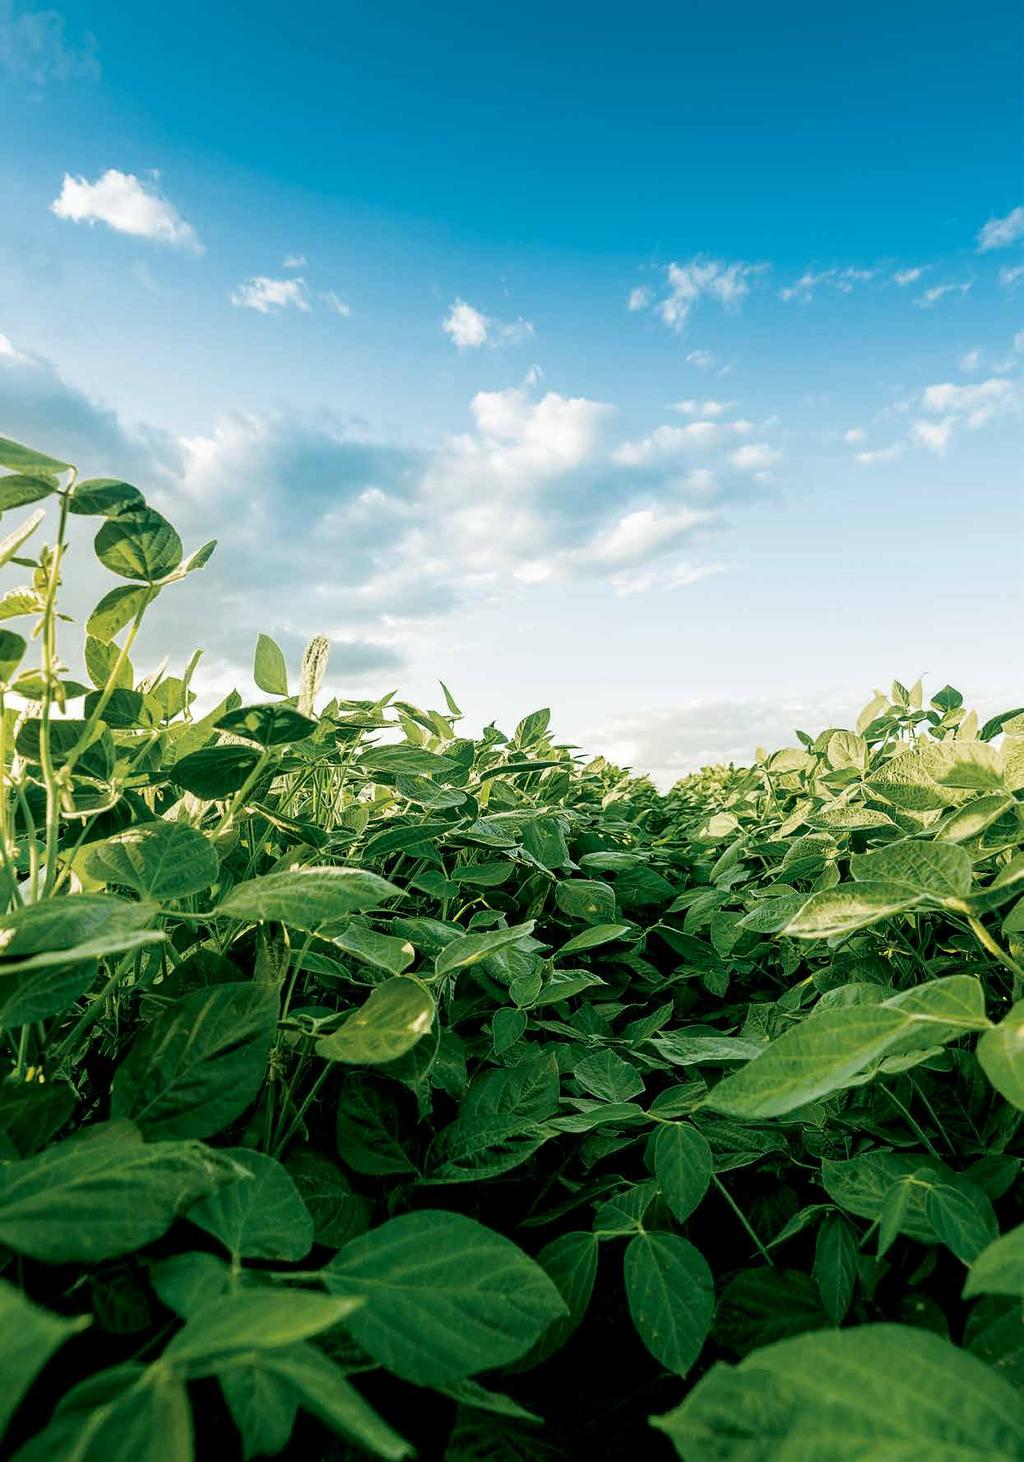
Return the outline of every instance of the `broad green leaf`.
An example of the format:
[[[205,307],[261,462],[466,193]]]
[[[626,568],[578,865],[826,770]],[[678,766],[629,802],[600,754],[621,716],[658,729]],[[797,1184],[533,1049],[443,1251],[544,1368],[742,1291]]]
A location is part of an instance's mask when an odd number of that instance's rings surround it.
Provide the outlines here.
[[[30,504],[52,495],[56,491],[53,482],[45,477],[25,474],[14,473],[0,477],[0,513]]]
[[[814,1332],[755,1351],[736,1367],[715,1366],[675,1411],[652,1420],[668,1436],[685,1462],[708,1462],[717,1458],[784,1458],[799,1462],[863,1462],[867,1459],[908,1462],[913,1459],[942,1458],[944,1462],[1001,1462],[1024,1456],[1024,1416],[1018,1391],[986,1364],[925,1329],[883,1324]]]
[[[260,633],[257,642],[254,660],[253,678],[258,688],[271,695],[288,696],[287,666],[284,655],[277,643],[264,634]]]
[[[925,1214],[939,1240],[943,1243],[965,1264],[970,1265],[978,1256],[998,1235],[998,1223],[991,1202],[981,1190],[966,1181],[959,1185],[937,1183],[930,1187],[925,1204]]]
[[[334,1432],[356,1444],[361,1452],[395,1462],[412,1455],[413,1450],[367,1403],[338,1367],[312,1345],[300,1342],[271,1350],[257,1350],[221,1362],[217,1373],[234,1415],[237,1393],[229,1381],[248,1371],[248,1384],[272,1385],[283,1394],[290,1396],[295,1405],[314,1416]]]
[[[1024,1223],[989,1243],[972,1261],[964,1289],[965,1298],[982,1294],[1001,1294],[1024,1298]]]
[[[851,857],[850,872],[857,881],[891,882],[909,885],[915,892],[941,899],[961,900],[971,892],[972,870],[970,857],[963,848],[943,842],[930,842],[908,838],[887,845],[872,852]]]
[[[570,954],[582,952],[621,938],[630,932],[630,926],[622,924],[599,924],[590,926],[561,946],[554,956],[555,959],[560,959]]]
[[[132,485],[116,479],[97,478],[78,481],[69,497],[69,508],[73,514],[116,517],[126,512],[130,513],[145,509],[145,501],[142,493]]]
[[[840,1215],[828,1214],[819,1228],[816,1241],[813,1274],[823,1306],[834,1324],[841,1324],[846,1315],[853,1297],[857,1274],[858,1254],[857,1240],[850,1223]]]
[[[699,1356],[710,1330],[714,1309],[714,1280],[703,1255],[685,1239],[667,1232],[638,1233],[627,1245],[624,1264],[626,1294],[632,1321],[642,1342],[658,1362],[673,1374],[685,1376]]]
[[[644,1091],[644,1080],[636,1067],[609,1050],[603,1050],[586,1057],[573,1066],[573,1075],[585,1091],[603,1100],[611,1102],[624,1102]]]
[[[62,474],[71,470],[71,465],[11,440],[0,437],[0,465],[17,472],[56,474]]]
[[[232,735],[252,740],[265,747],[283,745],[302,741],[309,737],[316,728],[317,723],[287,704],[274,703],[267,705],[243,706],[227,712],[216,722],[216,728]]]
[[[387,980],[373,990],[363,1005],[346,1019],[339,1029],[317,1041],[316,1053],[327,1060],[358,1064],[378,1065],[395,1060],[406,1053],[432,1028],[435,1011],[434,999],[424,984],[414,977],[399,975]]]
[[[171,781],[177,786],[204,800],[222,800],[239,791],[257,767],[261,755],[256,748],[242,745],[228,745],[203,748],[180,757],[172,766],[169,773]]]
[[[365,752],[359,757],[356,763],[360,769],[370,773],[379,772],[392,775],[437,776],[452,770],[456,765],[449,757],[413,746],[401,744],[376,746]]]
[[[305,1257],[312,1245],[314,1234],[312,1218],[287,1170],[274,1158],[247,1148],[233,1147],[220,1150],[240,1168],[239,1180],[223,1187],[191,1208],[187,1215],[190,1221],[220,1241],[236,1263],[242,1259],[298,1261]]]
[[[151,1266],[149,1277],[154,1291],[165,1306],[181,1318],[186,1319],[202,1307],[232,1289],[234,1280],[230,1265],[218,1256],[200,1251],[186,1251],[158,1261]]]
[[[0,1361],[4,1382],[0,1398],[0,1438],[5,1431],[24,1394],[52,1354],[72,1336],[90,1324],[89,1316],[63,1317],[32,1303],[15,1286],[0,1279]]]
[[[389,899],[402,896],[402,891],[378,875],[360,869],[325,867],[304,868],[270,874],[236,885],[215,911],[215,917],[251,921],[277,921],[299,930],[313,931],[353,913],[382,906]]]
[[[706,1100],[712,1110],[748,1119],[780,1116],[846,1085],[864,1069],[904,1045],[936,1046],[965,1032],[987,1026],[980,984],[971,976],[952,976],[906,991],[883,1003],[821,1008],[765,1047],[761,1055],[719,1083]]]
[[[139,1131],[124,1121],[94,1126],[30,1159],[0,1167],[0,1241],[19,1253],[50,1263],[95,1262],[128,1253],[160,1237],[182,1211],[238,1176],[233,1162],[196,1141],[144,1143]]]
[[[685,1222],[701,1203],[711,1183],[713,1171],[712,1153],[706,1139],[696,1128],[687,1123],[660,1127],[654,1142],[654,1170],[660,1191],[674,1218],[680,1223]]]
[[[559,882],[556,887],[556,904],[559,909],[571,917],[610,923],[615,919],[615,896],[611,885],[602,881],[584,880]]]
[[[152,919],[154,910],[151,905],[136,903],[112,895],[79,893],[51,899],[41,903],[24,905],[0,916],[0,957],[11,964],[0,964],[0,972],[23,967],[20,962],[28,956],[50,953],[62,956],[66,960],[91,957],[81,951],[96,941],[115,946],[120,936],[132,936]]]
[[[270,1050],[276,1030],[279,994],[274,985],[237,983],[217,985],[183,997],[143,1029],[113,1077],[111,1114],[134,1120],[149,1138],[208,1137],[222,1130],[251,1104],[266,1076]]]
[[[494,954],[518,943],[532,932],[535,923],[531,920],[519,925],[478,934],[471,933],[452,940],[438,954],[435,961],[435,976],[440,977],[456,970],[474,965]]]
[[[813,893],[784,927],[782,933],[790,937],[806,939],[825,939],[846,934],[912,908],[920,901],[920,894],[907,884],[876,880],[845,884]]]
[[[360,1345],[390,1371],[418,1385],[440,1385],[511,1362],[524,1354],[556,1319],[568,1312],[559,1292],[543,1270],[510,1241],[473,1220],[454,1213],[423,1210],[392,1219],[347,1244],[323,1272],[330,1293],[365,1298],[365,1304],[351,1315],[346,1325]]]
[[[97,556],[107,569],[123,578],[143,581],[150,584],[158,582],[178,568],[183,556],[182,543],[176,531],[164,517],[152,509],[143,507],[126,512],[105,521],[96,536],[95,549]]]
[[[538,1253],[537,1262],[554,1283],[569,1313],[554,1320],[527,1354],[509,1368],[515,1371],[531,1369],[558,1352],[583,1321],[593,1293],[598,1267],[599,1242],[595,1234],[586,1232],[568,1232],[550,1242]]]
[[[203,891],[218,879],[221,861],[212,843],[200,832],[186,824],[160,820],[139,824],[90,847],[85,858],[85,868],[91,878],[132,888],[142,896],[159,902],[181,898]]]
[[[0,630],[0,681],[5,685],[9,684],[16,672],[27,649],[27,642],[23,636],[12,631]]]
[[[94,608],[87,621],[86,628],[89,635],[100,641],[109,642],[126,626],[141,615],[156,596],[157,589],[139,585],[124,585],[109,591]]]
[[[999,1024],[984,1033],[977,1045],[977,1058],[990,1083],[1013,1106],[1024,1111],[1024,999],[1017,1002]]]
[[[415,960],[416,952],[409,940],[385,934],[361,925],[352,923],[339,932],[331,935],[332,942],[342,951],[360,961],[393,974],[400,974]]]
[[[191,1462],[194,1456],[190,1406],[184,1383],[171,1369],[155,1366],[147,1369],[130,1364],[92,1376],[61,1399],[49,1425],[17,1453],[20,1462],[124,1462]]]
[[[338,1248],[368,1227],[368,1202],[354,1191],[345,1175],[338,1166],[312,1147],[289,1156],[286,1167],[313,1221],[315,1241],[331,1248]]]
[[[224,1359],[240,1352],[272,1349],[296,1343],[336,1326],[349,1317],[362,1302],[357,1298],[342,1298],[298,1289],[280,1290],[262,1287],[215,1298],[190,1315],[186,1324],[173,1338],[163,1352],[164,1359],[176,1367],[186,1367],[190,1376],[198,1377],[215,1372]]]

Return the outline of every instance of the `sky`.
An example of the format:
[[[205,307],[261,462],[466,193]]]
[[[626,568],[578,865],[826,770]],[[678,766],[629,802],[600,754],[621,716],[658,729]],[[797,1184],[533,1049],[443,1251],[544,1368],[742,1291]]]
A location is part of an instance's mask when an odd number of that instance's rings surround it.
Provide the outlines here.
[[[194,545],[218,537],[210,567],[157,603],[137,661],[205,651],[198,683],[208,698],[249,680],[256,634],[276,637],[294,665],[314,632],[333,639],[329,687],[342,696],[400,695],[435,706],[443,678],[475,727],[549,705],[560,737],[670,781],[686,769],[790,741],[792,729],[844,724],[891,679],[956,685],[985,712],[1020,703],[1024,410],[1024,14],[1017,0],[910,0],[899,6],[633,4],[321,3],[68,3],[58,10],[0,0],[0,431],[99,474],[134,481]],[[83,610],[100,583],[89,568],[70,585]]]

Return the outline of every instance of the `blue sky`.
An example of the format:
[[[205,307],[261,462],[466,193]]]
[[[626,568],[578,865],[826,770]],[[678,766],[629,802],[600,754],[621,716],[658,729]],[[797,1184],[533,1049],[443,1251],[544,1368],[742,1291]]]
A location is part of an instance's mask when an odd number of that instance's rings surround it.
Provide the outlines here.
[[[207,690],[243,681],[257,631],[273,632],[293,655],[314,631],[333,636],[332,687],[363,696],[391,688],[426,702],[443,676],[478,723],[550,704],[565,736],[668,775],[848,715],[890,678],[952,680],[983,707],[1018,702],[1024,332],[1024,18],[1017,3],[911,3],[895,7],[609,5],[369,5],[65,4],[59,12],[0,0],[0,136],[18,141],[0,153],[0,431],[138,482],[189,535],[222,537],[212,566],[156,615],[149,653],[204,644]]]

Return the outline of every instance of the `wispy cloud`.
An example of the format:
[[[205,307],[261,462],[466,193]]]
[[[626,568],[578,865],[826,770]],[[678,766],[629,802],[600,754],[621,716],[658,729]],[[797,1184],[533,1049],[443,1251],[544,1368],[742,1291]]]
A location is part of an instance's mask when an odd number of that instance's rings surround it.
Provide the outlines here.
[[[504,322],[477,309],[461,298],[456,298],[442,324],[442,329],[460,351],[479,348],[488,345],[494,347],[521,343],[535,333],[532,323],[520,317],[512,322]]]
[[[352,313],[351,308],[347,302],[333,290],[328,290],[320,293],[320,299],[332,312],[344,318],[350,317]]]
[[[238,307],[251,309],[263,314],[271,314],[290,308],[309,313],[311,306],[308,290],[304,279],[300,277],[277,279],[265,276],[255,276],[239,284],[230,294],[231,303]]]
[[[308,261],[305,255],[298,253],[290,253],[285,256],[282,262],[282,268],[289,270],[299,269],[306,267]]]
[[[972,287],[973,281],[964,281],[960,282],[948,282],[931,287],[914,298],[914,304],[921,308],[931,308],[940,300],[948,295],[958,293],[962,296],[966,295]]]
[[[864,465],[872,465],[892,461],[900,457],[905,449],[905,443],[900,440],[885,447],[857,452],[854,460],[858,463]]]
[[[13,0],[0,0],[0,68],[40,88],[48,83],[99,78],[100,70],[96,38],[87,31],[79,42],[67,38],[65,17],[55,9],[15,11]]]
[[[818,272],[807,271],[791,285],[781,288],[778,296],[784,301],[809,301],[820,288],[829,288],[844,294],[850,294],[858,284],[867,283],[877,276],[879,270],[853,267],[833,267]]]
[[[929,266],[913,266],[898,270],[891,276],[894,283],[899,287],[904,288],[918,281],[923,275]]]
[[[1024,278],[1024,264],[1015,266],[1001,266],[999,273],[999,282],[1005,288],[1015,288]]]
[[[1024,239],[1024,205],[1013,208],[1005,217],[990,219],[982,228],[977,236],[977,245],[979,253],[1009,246],[1019,240]]]
[[[158,173],[153,173],[150,180],[141,180],[135,175],[109,169],[94,182],[65,173],[60,194],[51,204],[51,211],[59,217],[76,222],[103,223],[116,232],[179,247],[191,253],[202,253],[203,249],[193,228],[158,190]]]
[[[701,299],[713,301],[728,311],[735,311],[750,292],[752,279],[770,269],[769,263],[729,262],[698,255],[686,263],[671,262],[664,270],[664,289],[659,298],[656,291],[646,286],[632,290],[628,300],[628,307],[635,312],[652,308],[665,324],[678,333],[682,332],[693,309]],[[706,360],[692,358],[706,356],[707,352],[690,352],[691,364],[710,364],[710,357]]]

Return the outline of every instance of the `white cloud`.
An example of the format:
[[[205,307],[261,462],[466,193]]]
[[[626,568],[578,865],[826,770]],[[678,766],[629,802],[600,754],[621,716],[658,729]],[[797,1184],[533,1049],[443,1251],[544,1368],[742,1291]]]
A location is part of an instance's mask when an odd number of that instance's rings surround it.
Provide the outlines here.
[[[96,38],[87,32],[80,43],[70,43],[66,37],[64,17],[56,9],[25,10],[16,16],[12,0],[0,0],[0,68],[37,86],[77,79],[97,79],[100,74]]]
[[[702,299],[712,300],[728,311],[735,311],[750,291],[750,280],[771,267],[767,263],[727,262],[702,256],[696,256],[686,263],[671,262],[664,270],[666,290],[662,297],[656,300],[655,292],[648,287],[633,290],[629,298],[629,309],[637,311],[652,307],[663,322],[676,332],[681,333],[694,306]],[[705,366],[711,365],[713,359],[709,352],[693,351],[686,357],[690,363]]]
[[[1024,352],[1024,330],[1018,332],[1014,335],[1011,347],[1014,353],[1019,353]]]
[[[137,176],[110,169],[92,183],[65,173],[60,194],[51,205],[51,212],[67,220],[92,224],[102,222],[117,232],[178,246],[192,253],[204,252],[192,226],[184,220],[176,208],[157,191],[155,173],[152,182],[141,181]]]
[[[694,349],[687,354],[685,358],[686,362],[700,369],[708,369],[716,364],[716,358],[713,353],[705,349]]]
[[[1013,208],[1004,218],[992,218],[983,227],[977,236],[978,251],[983,252],[1008,246],[1020,239],[1024,239],[1024,205]]]
[[[999,282],[1005,288],[1014,288],[1024,277],[1024,264],[1016,266],[1001,266],[999,273]]]
[[[855,461],[863,465],[872,465],[897,459],[902,455],[905,447],[904,442],[896,442],[886,447],[860,452],[855,455]]]
[[[282,268],[290,270],[299,269],[305,267],[308,262],[306,256],[296,253],[292,253],[285,256],[282,262]]]
[[[256,276],[239,284],[230,295],[231,303],[238,307],[251,309],[264,314],[269,314],[289,308],[295,308],[302,312],[310,312],[311,306],[304,278],[275,279],[265,276]]]
[[[843,440],[849,444],[855,444],[863,441],[865,437],[864,429],[857,427],[846,429],[843,435]]]
[[[4,359],[10,362],[28,362],[31,358],[17,350],[8,336],[0,332],[0,359]]]
[[[930,308],[946,295],[958,292],[963,296],[972,288],[972,281],[965,281],[961,282],[949,282],[929,288],[914,298],[914,304],[922,308]]]
[[[671,409],[675,410],[687,415],[708,418],[718,418],[736,405],[735,401],[700,400],[688,399],[676,403]]]
[[[939,421],[931,422],[921,420],[914,422],[911,429],[912,438],[919,444],[940,455],[944,454],[952,436],[954,421],[952,417],[947,417]]]
[[[765,471],[781,459],[781,452],[764,443],[753,443],[742,446],[731,453],[729,459],[734,466],[745,471]]]
[[[451,306],[448,314],[442,323],[442,328],[459,350],[476,349],[486,345],[495,346],[520,343],[535,332],[532,323],[521,318],[509,323],[490,317],[458,297]]]
[[[891,278],[899,287],[904,288],[918,281],[922,276],[927,266],[915,266],[896,271]]]
[[[958,364],[960,370],[966,373],[972,373],[980,369],[982,362],[982,358],[983,352],[979,349],[975,348],[964,353],[960,358]]]
[[[1006,378],[992,378],[979,384],[966,386],[949,383],[941,383],[927,387],[922,396],[922,408],[930,414],[953,413],[966,418],[967,425],[974,428],[984,425],[998,412],[1008,406],[1016,394],[1013,383]]]
[[[828,287],[845,294],[851,293],[857,284],[868,282],[877,276],[878,270],[849,267],[843,268],[830,268],[819,272],[807,271],[791,285],[780,289],[779,296],[783,301],[801,300],[806,301],[812,299],[819,288]]]
[[[352,312],[349,304],[331,289],[320,294],[320,298],[331,311],[345,318],[350,317]]]

